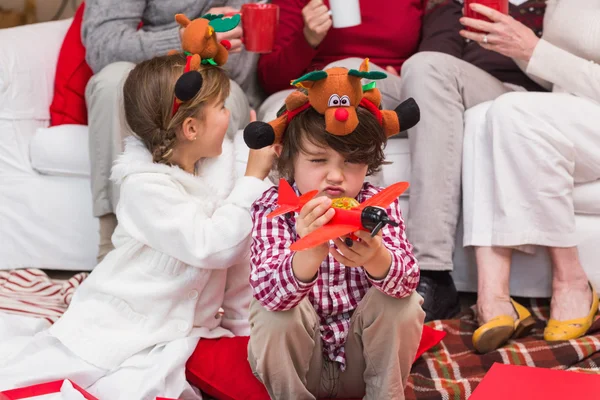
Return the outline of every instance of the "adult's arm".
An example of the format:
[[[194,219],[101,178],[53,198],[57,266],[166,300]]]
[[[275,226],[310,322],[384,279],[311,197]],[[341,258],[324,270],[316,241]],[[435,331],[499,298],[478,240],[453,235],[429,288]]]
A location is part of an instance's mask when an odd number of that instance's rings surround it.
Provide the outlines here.
[[[426,10],[423,19],[421,41],[419,45],[419,51],[433,51],[445,53],[454,56],[458,58],[462,58],[465,40],[458,34],[462,26],[458,20],[462,15],[462,5],[454,0],[427,0],[425,6]]]
[[[173,19],[172,26],[160,31],[148,31],[138,28],[146,6],[146,0],[86,0],[82,29],[82,41],[86,48],[86,60],[93,71],[97,74],[104,66],[117,61],[126,61],[137,63],[158,55],[166,55],[170,49],[181,50],[179,27]]]
[[[273,52],[261,55],[258,62],[258,73],[259,81],[265,91],[270,94],[290,88],[290,81],[300,76],[310,65],[317,52],[306,40],[303,32],[304,24],[302,9],[307,4],[307,0],[273,0],[272,3],[278,5],[280,9],[280,16],[279,29],[275,40]]]

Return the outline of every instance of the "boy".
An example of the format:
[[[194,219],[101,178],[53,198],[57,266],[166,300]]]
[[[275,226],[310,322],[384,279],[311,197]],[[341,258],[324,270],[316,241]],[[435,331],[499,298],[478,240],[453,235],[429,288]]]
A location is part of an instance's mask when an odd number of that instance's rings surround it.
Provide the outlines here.
[[[282,153],[278,161],[278,172],[290,181],[298,195],[317,189],[319,194],[306,204],[298,215],[282,215],[268,220],[266,216],[277,207],[277,188],[271,188],[254,204],[251,211],[254,223],[251,259],[252,270],[250,279],[254,294],[250,312],[251,334],[249,346],[249,361],[254,373],[264,383],[272,399],[312,399],[326,397],[364,397],[368,399],[404,399],[404,388],[419,344],[424,316],[421,306],[422,299],[415,291],[419,278],[419,270],[410,245],[406,238],[398,200],[392,203],[387,210],[389,217],[399,223],[398,227],[387,225],[374,237],[363,231],[355,232],[358,239],[349,248],[342,238],[303,251],[293,252],[288,247],[295,241],[327,223],[334,214],[331,204],[333,198],[350,197],[362,202],[382,190],[364,182],[365,177],[377,171],[384,161],[383,149],[386,137],[380,124],[370,111],[358,106],[359,126],[347,136],[335,136],[325,132],[325,117],[310,107],[293,117],[284,135]]]

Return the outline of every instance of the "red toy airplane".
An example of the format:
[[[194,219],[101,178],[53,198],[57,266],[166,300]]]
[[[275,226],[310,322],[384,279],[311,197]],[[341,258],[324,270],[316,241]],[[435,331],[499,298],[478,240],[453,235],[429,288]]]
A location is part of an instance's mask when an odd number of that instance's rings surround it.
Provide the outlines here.
[[[397,222],[390,220],[385,210],[387,206],[399,197],[409,186],[408,182],[398,182],[386,188],[364,202],[359,204],[353,199],[334,199],[332,206],[335,210],[335,215],[328,223],[292,244],[289,248],[294,251],[299,251],[311,248],[330,240],[350,234],[358,230],[370,232],[373,237],[387,224],[398,226]],[[287,213],[298,211],[317,194],[317,190],[306,193],[301,196],[297,196],[293,189],[285,179],[281,179],[278,192],[278,207],[266,217],[270,218]],[[345,240],[348,246],[352,245],[352,239],[356,240],[356,236],[352,235]]]

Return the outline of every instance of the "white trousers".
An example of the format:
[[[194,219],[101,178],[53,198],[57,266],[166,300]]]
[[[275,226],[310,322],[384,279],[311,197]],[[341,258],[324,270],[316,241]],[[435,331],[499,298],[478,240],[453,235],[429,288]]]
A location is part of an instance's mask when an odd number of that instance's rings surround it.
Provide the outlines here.
[[[577,245],[575,230],[575,213],[573,201],[574,184],[592,182],[600,179],[600,105],[594,101],[564,93],[520,93],[504,94],[494,101],[481,104],[469,111],[465,127],[463,158],[463,186],[464,246],[522,246],[525,250],[532,245],[555,247],[571,247]]]

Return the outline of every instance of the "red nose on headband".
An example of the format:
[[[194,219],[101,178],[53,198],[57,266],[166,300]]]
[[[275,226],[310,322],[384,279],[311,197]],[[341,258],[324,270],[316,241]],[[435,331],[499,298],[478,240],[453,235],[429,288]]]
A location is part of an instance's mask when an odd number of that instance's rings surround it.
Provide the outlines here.
[[[190,100],[196,96],[201,89],[203,82],[203,78],[199,71],[195,70],[190,71],[190,62],[192,57],[188,55],[184,72],[181,77],[177,80],[174,91],[175,93],[172,111],[172,116],[176,114],[182,102]]]

